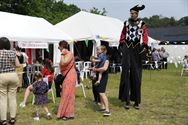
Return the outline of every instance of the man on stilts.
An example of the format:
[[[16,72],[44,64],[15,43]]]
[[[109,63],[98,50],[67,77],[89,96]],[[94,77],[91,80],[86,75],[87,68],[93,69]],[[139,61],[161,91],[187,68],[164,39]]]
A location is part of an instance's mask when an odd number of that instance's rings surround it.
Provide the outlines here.
[[[148,36],[146,24],[140,19],[139,20],[138,15],[139,11],[143,10],[145,7],[144,5],[140,6],[137,5],[130,9],[130,14],[131,18],[126,21],[125,21],[123,30],[122,31],[119,43],[119,47],[122,53],[122,71],[120,85],[119,94],[119,98],[120,100],[125,102],[125,109],[129,109],[130,104],[130,100],[134,102],[134,108],[136,109],[140,109],[141,97],[141,90],[142,70],[142,55],[146,50],[148,48],[147,43],[148,45]]]

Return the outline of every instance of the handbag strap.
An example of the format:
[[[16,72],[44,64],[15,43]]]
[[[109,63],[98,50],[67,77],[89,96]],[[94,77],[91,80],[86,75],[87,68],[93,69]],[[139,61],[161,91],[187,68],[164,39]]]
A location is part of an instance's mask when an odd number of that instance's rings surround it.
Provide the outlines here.
[[[67,75],[74,65],[74,62],[72,65],[64,77],[68,76]]]

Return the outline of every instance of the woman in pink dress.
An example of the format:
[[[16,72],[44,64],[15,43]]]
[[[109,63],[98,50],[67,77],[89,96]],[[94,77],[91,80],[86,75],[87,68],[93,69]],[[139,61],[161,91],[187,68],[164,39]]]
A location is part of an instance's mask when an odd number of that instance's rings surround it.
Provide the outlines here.
[[[58,119],[68,120],[73,119],[74,119],[74,112],[75,94],[75,88],[77,75],[76,72],[74,65],[74,56],[68,49],[68,43],[65,41],[60,41],[59,44],[59,48],[61,52],[60,67],[61,73],[64,77],[66,74],[66,77],[63,82],[62,85],[62,92],[59,106],[57,114]]]

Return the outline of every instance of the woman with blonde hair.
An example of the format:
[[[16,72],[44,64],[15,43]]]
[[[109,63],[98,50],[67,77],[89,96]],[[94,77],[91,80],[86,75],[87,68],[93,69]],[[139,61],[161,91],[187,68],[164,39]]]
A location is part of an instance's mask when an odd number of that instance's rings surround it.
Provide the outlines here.
[[[106,94],[106,89],[108,81],[108,75],[109,61],[108,57],[106,55],[106,47],[104,46],[99,46],[97,49],[97,53],[99,60],[96,62],[98,62],[98,66],[93,67],[93,71],[97,73],[96,77],[97,75],[95,86],[93,89],[96,90],[94,94],[98,94],[95,96],[99,96],[97,95],[99,94],[101,106],[99,110],[96,111],[102,112],[104,117],[107,117],[111,115],[109,108],[109,104],[107,95]]]

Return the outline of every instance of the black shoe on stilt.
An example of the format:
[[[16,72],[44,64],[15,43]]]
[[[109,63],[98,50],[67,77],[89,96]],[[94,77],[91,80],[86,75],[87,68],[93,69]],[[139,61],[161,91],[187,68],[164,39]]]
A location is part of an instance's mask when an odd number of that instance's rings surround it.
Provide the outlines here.
[[[126,102],[124,106],[124,108],[128,110],[130,107],[130,102]]]
[[[135,103],[134,106],[135,109],[139,110],[140,109],[140,105],[137,103]]]
[[[7,125],[7,121],[6,120],[2,120],[1,122],[0,120],[0,125]]]

